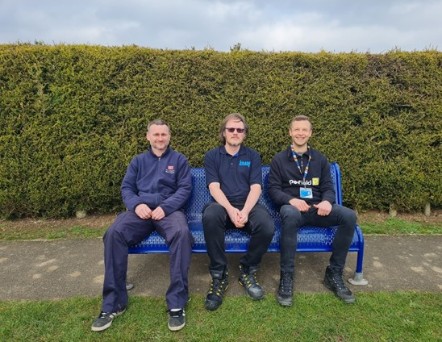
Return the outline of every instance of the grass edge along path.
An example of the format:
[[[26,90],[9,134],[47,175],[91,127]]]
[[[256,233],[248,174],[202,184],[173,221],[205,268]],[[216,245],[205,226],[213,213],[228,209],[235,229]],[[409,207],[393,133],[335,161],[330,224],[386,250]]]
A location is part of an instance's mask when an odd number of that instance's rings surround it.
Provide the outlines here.
[[[113,221],[114,216],[106,216],[105,219],[88,221],[74,220],[76,221],[54,220],[46,220],[42,219],[35,221],[30,220],[14,221],[0,220],[0,240],[30,240],[41,239],[45,240],[66,239],[74,239],[101,238],[106,230]],[[399,218],[388,218],[375,221],[365,220],[359,222],[364,235],[377,234],[397,235],[404,234],[423,234],[427,235],[436,234],[442,234],[442,219],[434,222],[416,221]]]

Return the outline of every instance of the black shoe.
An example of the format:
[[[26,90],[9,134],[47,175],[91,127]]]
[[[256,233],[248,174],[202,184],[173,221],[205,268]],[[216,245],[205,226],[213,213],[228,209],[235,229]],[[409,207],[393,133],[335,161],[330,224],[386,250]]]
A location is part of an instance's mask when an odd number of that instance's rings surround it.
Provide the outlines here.
[[[328,266],[325,273],[324,281],[324,285],[330,290],[339,298],[346,303],[355,303],[355,298],[350,290],[346,287],[342,277],[342,271],[334,270]]]
[[[126,309],[122,309],[121,311],[111,313],[101,312],[97,318],[94,321],[92,325],[91,330],[97,332],[102,331],[110,327],[114,318],[124,313]]]
[[[254,300],[261,300],[264,296],[264,292],[262,288],[258,282],[257,283],[256,277],[257,267],[248,267],[240,264],[239,268],[240,270],[239,283],[244,287],[246,292]]]
[[[212,274],[212,279],[208,293],[206,297],[205,304],[205,309],[212,311],[216,310],[222,303],[223,296],[228,286],[228,273],[226,270],[223,275],[219,276]]]
[[[292,304],[293,292],[293,273],[291,272],[283,272],[281,271],[279,288],[277,294],[277,299],[280,305],[285,306],[291,306]]]
[[[181,310],[175,311],[169,310],[168,328],[172,331],[178,331],[182,329],[185,325],[185,310],[183,309],[179,309]]]

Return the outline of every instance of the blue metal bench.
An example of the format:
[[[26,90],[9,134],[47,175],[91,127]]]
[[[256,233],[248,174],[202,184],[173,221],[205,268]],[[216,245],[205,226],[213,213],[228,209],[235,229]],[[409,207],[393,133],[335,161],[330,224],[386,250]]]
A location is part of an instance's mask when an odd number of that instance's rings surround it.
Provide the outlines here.
[[[185,210],[189,225],[191,231],[195,242],[192,249],[193,253],[207,253],[204,237],[202,223],[202,213],[204,205],[212,200],[206,184],[204,168],[191,168],[193,189],[191,197]],[[336,227],[319,227],[308,226],[300,228],[298,235],[297,252],[331,252],[333,238],[336,232]],[[263,190],[260,201],[268,210],[275,223],[275,233],[267,252],[280,252],[279,244],[281,224],[279,214],[270,199],[268,193],[268,184],[269,166],[262,166]],[[355,285],[365,285],[368,283],[363,278],[364,237],[358,224],[355,228],[354,236],[349,252],[357,252],[357,260],[355,273],[353,278],[348,281]],[[153,232],[148,238],[129,248],[129,254],[165,253],[169,251],[164,239],[157,232]],[[245,231],[234,229],[230,229],[226,231],[225,246],[227,253],[242,253],[247,251],[249,239],[249,235]],[[330,163],[331,175],[335,185],[336,203],[342,205],[341,173],[337,163]]]

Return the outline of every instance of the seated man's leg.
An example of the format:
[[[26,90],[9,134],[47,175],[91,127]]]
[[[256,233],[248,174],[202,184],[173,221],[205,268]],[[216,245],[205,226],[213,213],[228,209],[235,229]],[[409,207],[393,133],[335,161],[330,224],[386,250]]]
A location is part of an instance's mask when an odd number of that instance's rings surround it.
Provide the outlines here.
[[[168,309],[179,309],[184,307],[188,300],[188,275],[191,259],[193,240],[185,215],[182,211],[176,211],[158,221],[154,221],[154,225],[157,230],[165,239],[169,247],[170,255],[170,285],[166,294],[166,300]]]
[[[147,236],[154,230],[150,220],[142,220],[134,212],[126,211],[117,216],[116,220],[106,232],[103,237],[104,247],[104,257],[105,269],[103,289],[103,293],[102,312],[92,326],[92,331],[101,331],[107,329],[111,324],[114,317],[123,312],[126,308],[128,300],[126,286],[126,282],[128,255],[128,247],[139,242]]]
[[[333,251],[330,260],[330,268],[342,271],[344,269],[347,255],[354,235],[354,231],[356,223],[356,215],[354,211],[346,207],[334,204],[329,215],[325,216],[321,216],[317,215],[317,211],[315,210],[310,211],[306,216],[306,223],[323,227],[334,226],[339,226],[333,241]]]
[[[356,214],[354,211],[346,207],[337,205],[333,205],[333,209],[332,210],[333,214],[337,219],[338,229],[334,238],[333,243],[333,252],[330,259],[330,267],[341,271],[344,269],[348,251],[351,245],[353,238],[357,219]]]
[[[330,263],[325,272],[324,283],[327,288],[334,292],[337,297],[347,303],[353,303],[355,298],[350,290],[345,284],[342,277],[349,248],[352,242],[356,221],[356,213],[349,208],[334,204],[329,215],[325,216],[319,216],[315,211],[315,214],[311,216],[312,220],[310,223],[321,226],[332,226],[339,225],[333,241],[333,250],[330,259]]]
[[[227,259],[225,253],[225,235],[226,223],[228,219],[226,210],[222,206],[217,203],[211,203],[205,207],[202,220],[206,245],[210,262],[209,269],[212,280],[205,302],[205,306],[207,310],[216,310],[222,303],[223,296],[228,286],[228,280]]]
[[[169,319],[168,326],[170,330],[175,331],[181,330],[185,325],[185,306],[189,298],[188,281],[188,275],[191,259],[193,238],[189,229],[185,214],[181,211],[176,211],[158,221],[153,221],[157,230],[165,239],[169,247],[170,255],[170,284],[166,294],[166,300],[169,313]]]
[[[210,203],[204,210],[202,220],[206,245],[210,262],[209,269],[211,274],[222,274],[227,267],[227,259],[225,253],[225,238],[226,222],[228,218],[226,210],[220,205],[217,203]]]
[[[264,292],[262,288],[256,280],[256,273],[261,262],[263,256],[267,251],[272,239],[274,232],[274,224],[266,208],[260,204],[256,204],[254,208],[250,212],[248,221],[245,227],[246,231],[250,233],[251,236],[247,253],[240,259],[240,273],[239,282],[245,289],[247,293],[252,299],[257,300],[264,298]]]
[[[298,209],[291,205],[283,205],[280,209],[281,223],[280,250],[280,282],[277,295],[278,302],[283,306],[290,306],[292,305],[295,258],[297,243],[297,238],[298,228],[304,224],[303,216]]]

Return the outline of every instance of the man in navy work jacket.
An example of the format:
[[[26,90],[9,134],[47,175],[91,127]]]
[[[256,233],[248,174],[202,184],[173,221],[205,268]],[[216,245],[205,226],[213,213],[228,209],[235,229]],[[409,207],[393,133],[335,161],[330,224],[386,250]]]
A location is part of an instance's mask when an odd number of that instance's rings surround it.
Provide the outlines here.
[[[342,276],[349,248],[351,244],[356,223],[356,215],[354,211],[348,208],[335,204],[335,194],[328,161],[321,153],[308,145],[308,141],[312,134],[312,124],[307,116],[300,115],[292,119],[289,129],[289,134],[293,143],[286,150],[279,153],[274,157],[271,163],[269,178],[269,195],[273,202],[280,207],[280,213],[282,222],[280,244],[280,265],[281,271],[279,288],[277,294],[277,300],[283,306],[292,306],[294,263],[297,241],[297,232],[298,228],[305,225],[322,226],[339,226],[333,241],[333,251],[330,258],[330,264],[326,269],[324,281],[325,286],[346,303],[353,303],[355,299],[352,293],[343,282]]]
[[[128,167],[121,186],[122,198],[128,210],[119,215],[103,237],[104,247],[105,275],[104,279],[102,308],[99,317],[92,323],[92,331],[102,331],[110,327],[114,318],[125,311],[128,303],[128,296],[126,286],[126,281],[128,257],[128,247],[140,242],[155,230],[164,237],[169,247],[170,255],[170,284],[166,294],[166,300],[169,313],[168,328],[173,331],[181,330],[185,324],[185,316],[184,307],[188,300],[188,274],[191,258],[191,249],[193,241],[183,209],[191,193],[191,174],[188,162],[185,156],[173,150],[169,146],[171,136],[169,124],[160,119],[149,122],[146,137],[150,144],[150,148],[145,152],[134,157]]]
[[[248,131],[248,127],[244,118],[241,114],[234,113],[227,116],[221,124],[219,134],[222,145],[206,153],[204,162],[206,177],[206,182],[214,202],[205,207],[202,219],[205,239],[210,262],[209,269],[212,280],[205,302],[205,309],[210,310],[216,310],[222,303],[223,296],[228,286],[228,277],[227,260],[225,254],[225,229],[243,229],[251,235],[248,251],[240,260],[239,270],[240,270],[239,282],[245,289],[247,294],[254,300],[261,300],[264,296],[264,291],[256,279],[256,273],[261,260],[271,241],[274,231],[273,222],[264,206],[257,203],[261,193],[262,172],[261,167],[261,159],[258,153],[242,144]]]

